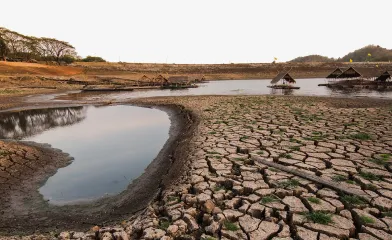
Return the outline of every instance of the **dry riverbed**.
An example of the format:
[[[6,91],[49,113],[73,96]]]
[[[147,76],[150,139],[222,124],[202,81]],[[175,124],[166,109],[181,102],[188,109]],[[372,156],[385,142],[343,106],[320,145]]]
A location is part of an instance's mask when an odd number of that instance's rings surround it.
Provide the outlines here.
[[[348,99],[305,97],[244,96],[204,96],[200,97],[153,98],[136,100],[132,103],[151,105],[180,105],[194,112],[198,119],[198,125],[189,144],[191,150],[172,159],[176,171],[170,171],[163,181],[164,190],[142,211],[112,227],[94,226],[87,232],[59,231],[50,235],[24,237],[30,239],[72,238],[77,239],[209,239],[313,239],[317,240],[348,239],[392,239],[392,176],[391,172],[392,150],[392,102],[372,99]],[[2,162],[11,156],[5,152],[1,156],[1,171],[5,172]]]

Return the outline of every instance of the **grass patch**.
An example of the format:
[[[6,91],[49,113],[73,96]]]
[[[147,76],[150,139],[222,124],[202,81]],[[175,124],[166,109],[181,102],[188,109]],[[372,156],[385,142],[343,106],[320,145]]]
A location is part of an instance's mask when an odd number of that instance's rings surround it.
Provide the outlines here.
[[[388,212],[384,212],[381,214],[385,217],[391,217],[392,219],[392,212],[390,211]]]
[[[4,150],[0,150],[0,157],[7,156],[10,154],[8,151]]]
[[[290,149],[296,151],[300,151],[300,147],[296,146],[292,146],[294,147],[290,147]]]
[[[268,195],[264,197],[263,197],[260,202],[261,204],[265,204],[273,202],[279,202],[280,200],[279,198],[274,195]]]
[[[373,173],[365,172],[360,172],[359,175],[363,178],[370,181],[377,181],[382,180],[382,177],[374,174]]]
[[[363,215],[361,215],[360,218],[362,223],[369,224],[371,224],[375,222],[374,219],[373,219],[370,217]]]
[[[387,163],[388,159],[380,158],[382,159],[369,159],[369,161],[374,163],[378,165],[385,165]]]
[[[244,140],[249,139],[249,136],[242,136],[240,139],[240,141]]]
[[[280,170],[272,167],[269,167],[268,170],[274,172],[280,172]]]
[[[306,199],[308,200],[308,201],[312,203],[319,204],[322,202],[317,198],[315,197],[310,197]]]
[[[375,185],[371,184],[367,184],[365,188],[368,190],[375,191],[378,189]]]
[[[175,196],[169,196],[167,199],[168,202],[173,202],[174,201],[179,202],[180,200],[180,198]]]
[[[390,159],[391,155],[392,154],[382,154],[380,155],[381,159],[382,159],[386,161]]]
[[[307,219],[319,224],[328,225],[326,224],[332,223],[332,218],[331,214],[325,213],[326,212],[316,211],[314,212],[306,213],[305,215]]]
[[[224,221],[224,225],[227,230],[231,231],[235,231],[239,230],[238,226],[235,224],[228,221]]]
[[[343,202],[351,206],[354,205],[360,205],[365,204],[365,201],[360,197],[352,195],[345,195],[341,197],[342,202]]]
[[[166,220],[162,220],[164,221],[160,221],[159,226],[159,228],[166,231],[167,229],[171,224],[172,223]]]
[[[280,156],[279,157],[283,158],[292,159],[292,156],[290,154],[282,153],[278,155]]]
[[[224,186],[218,185],[216,187],[215,185],[214,191],[217,192],[223,190],[227,191],[226,190],[226,188]]]
[[[349,184],[356,184],[355,181],[351,180],[346,180],[345,182]]]
[[[298,184],[300,184],[298,180],[294,179],[290,179],[290,180],[283,181],[278,183],[277,186],[281,188],[294,188],[298,186],[300,185]]]
[[[244,158],[234,158],[234,160],[239,161],[244,161],[246,159]]]
[[[371,136],[369,134],[365,133],[356,133],[358,134],[354,134],[350,135],[351,140],[352,139],[361,140],[370,140],[371,138]]]
[[[216,240],[218,239],[210,236],[205,236],[207,237],[202,237],[201,240]]]
[[[212,135],[215,134],[217,133],[215,131],[210,131],[212,132],[207,133]]]
[[[341,175],[334,175],[332,178],[332,180],[336,182],[341,182],[346,181],[349,179],[345,176]]]
[[[291,137],[289,141],[295,143],[301,143],[301,141],[297,139],[292,138]]]
[[[262,155],[263,153],[264,155],[264,151],[259,151],[255,153]]]

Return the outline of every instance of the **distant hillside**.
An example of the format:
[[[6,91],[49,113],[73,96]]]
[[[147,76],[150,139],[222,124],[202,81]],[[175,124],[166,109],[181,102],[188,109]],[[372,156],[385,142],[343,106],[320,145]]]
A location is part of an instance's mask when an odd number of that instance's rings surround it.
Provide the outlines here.
[[[385,62],[392,61],[392,50],[388,50],[388,49],[373,45],[370,45],[354,51],[346,55],[342,58],[337,60],[340,61],[344,61],[342,62],[350,61],[351,58],[354,62],[367,62],[365,61],[374,62]]]
[[[392,61],[392,50],[391,50],[374,45],[369,45],[348,54],[341,58],[335,59],[319,55],[313,55],[298,57],[288,62],[299,63],[322,62],[349,62],[351,58],[353,62],[387,62]]]
[[[304,62],[331,62],[335,61],[335,59],[326,57],[325,56],[317,55],[310,55],[308,56],[298,57],[288,62],[306,63]]]

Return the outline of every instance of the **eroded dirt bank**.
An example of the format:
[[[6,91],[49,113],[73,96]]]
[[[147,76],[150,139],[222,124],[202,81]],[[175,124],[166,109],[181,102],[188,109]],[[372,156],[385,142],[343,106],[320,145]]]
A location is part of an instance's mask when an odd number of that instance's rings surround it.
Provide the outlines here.
[[[178,146],[188,146],[181,150],[179,155],[172,156],[173,166],[162,182],[165,186],[148,207],[129,218],[105,228],[97,226],[87,232],[74,232],[72,227],[59,229],[51,235],[47,234],[38,238],[109,239],[274,239],[392,239],[392,176],[391,172],[392,150],[392,102],[387,100],[276,96],[199,96],[189,97],[154,98],[134,100],[131,104],[142,104],[162,106],[176,104],[184,107],[184,111],[192,111],[199,120],[196,128],[183,144],[179,138]],[[296,170],[302,176],[291,173],[287,170]],[[352,189],[355,194],[347,194],[346,189]],[[126,209],[119,206],[118,210],[126,213]],[[102,208],[102,217],[109,216]],[[316,180],[309,180],[302,177],[311,176]],[[270,166],[275,163],[278,169]]]

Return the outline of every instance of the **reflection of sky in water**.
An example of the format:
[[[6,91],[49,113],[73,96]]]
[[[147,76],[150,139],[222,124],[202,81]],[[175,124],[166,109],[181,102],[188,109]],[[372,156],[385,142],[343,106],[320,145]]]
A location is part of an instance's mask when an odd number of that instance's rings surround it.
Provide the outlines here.
[[[300,89],[293,90],[271,89],[266,86],[270,86],[270,80],[238,80],[216,81],[212,81],[207,83],[199,84],[199,88],[194,88],[179,90],[139,90],[131,92],[120,92],[100,94],[98,93],[82,93],[77,95],[81,96],[87,96],[89,100],[100,99],[120,99],[147,97],[162,96],[202,95],[259,95],[263,94],[284,95],[334,96],[335,97],[360,96],[392,98],[392,91],[385,92],[364,89],[359,90],[341,91],[332,90],[326,87],[319,87],[318,84],[327,82],[322,78],[315,78],[313,79],[297,79],[296,86],[300,87]]]
[[[54,148],[58,148],[76,158],[72,164],[64,168],[59,169],[57,173],[51,177],[40,190],[45,199],[50,199],[54,203],[60,203],[70,201],[96,198],[109,194],[116,194],[125,189],[132,179],[137,178],[157,155],[168,138],[170,123],[168,115],[160,110],[127,106],[96,107],[88,107],[86,119],[74,125],[63,127],[53,128],[33,137],[24,139],[38,142],[51,144]]]

